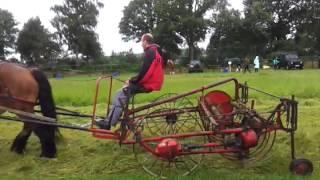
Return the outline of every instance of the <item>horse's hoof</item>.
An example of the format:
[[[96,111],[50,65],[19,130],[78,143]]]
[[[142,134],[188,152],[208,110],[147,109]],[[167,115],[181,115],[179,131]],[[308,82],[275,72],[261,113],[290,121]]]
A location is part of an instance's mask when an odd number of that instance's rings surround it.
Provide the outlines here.
[[[51,154],[49,153],[41,153],[40,155],[40,159],[41,158],[53,159],[57,157],[56,154],[56,153]]]
[[[42,160],[49,161],[57,161],[57,158],[56,157],[50,158],[51,157],[40,156],[41,161]]]
[[[42,160],[44,160],[49,161],[47,160],[53,161],[57,161],[58,160],[56,156],[52,157],[44,156],[40,156],[41,161]]]
[[[14,154],[18,155],[19,156],[23,156],[27,153],[24,152],[20,153],[21,152],[15,152],[14,150]]]
[[[19,155],[24,155],[25,153],[25,151],[23,150],[11,149],[11,152],[13,152]]]

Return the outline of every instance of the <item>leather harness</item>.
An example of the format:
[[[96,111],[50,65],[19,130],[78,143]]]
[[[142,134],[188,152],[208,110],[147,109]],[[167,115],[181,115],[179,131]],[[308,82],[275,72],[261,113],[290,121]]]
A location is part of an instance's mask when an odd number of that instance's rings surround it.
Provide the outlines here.
[[[37,103],[31,102],[12,96],[8,88],[4,87],[0,82],[0,102],[3,102],[1,104],[8,106],[17,105],[28,106],[33,107],[39,104]]]

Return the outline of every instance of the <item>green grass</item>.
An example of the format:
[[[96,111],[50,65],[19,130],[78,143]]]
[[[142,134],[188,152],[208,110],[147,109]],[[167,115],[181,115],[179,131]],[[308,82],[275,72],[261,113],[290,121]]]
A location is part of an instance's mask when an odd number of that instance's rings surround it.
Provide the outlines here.
[[[154,179],[146,174],[136,162],[130,146],[119,146],[116,142],[95,139],[88,133],[69,130],[62,130],[64,138],[58,145],[58,160],[50,161],[39,158],[40,146],[37,138],[33,135],[28,143],[26,155],[22,156],[11,153],[9,149],[12,141],[20,129],[22,124],[11,122],[0,122],[0,179],[121,179]],[[320,71],[314,70],[305,70],[301,71],[265,71],[258,73],[244,74],[230,73],[232,74],[214,73],[192,74],[181,74],[173,76],[166,76],[165,84],[162,91],[148,94],[137,95],[137,104],[148,103],[163,93],[182,93],[221,80],[233,77],[237,78],[241,82],[247,81],[249,85],[281,96],[289,97],[294,93],[299,101],[299,125],[296,137],[297,158],[309,158],[313,163],[315,168],[314,175],[306,179],[319,179],[320,153],[319,141],[320,131],[320,124],[319,120],[320,114]],[[197,172],[187,177],[172,177],[172,179],[294,179],[302,179],[289,175],[288,166],[290,162],[290,143],[288,134],[280,132],[270,160],[253,166],[244,168],[223,159],[218,155],[206,156],[206,160]],[[51,81],[55,98],[56,104],[62,106],[86,113],[92,113],[92,101],[94,94],[96,76],[80,76]],[[265,96],[253,93],[258,109],[271,109],[277,102]],[[106,93],[102,93],[99,102],[99,113],[104,114],[104,103],[106,99]],[[132,74],[126,74],[119,77],[126,80]],[[121,83],[116,82],[114,91],[121,87]],[[231,92],[231,85],[221,88]],[[67,121],[82,122],[86,120],[75,119]],[[106,92],[107,87],[103,87],[102,92]]]
[[[275,95],[289,97],[294,94],[299,99],[320,99],[320,90],[319,75],[320,71],[316,70],[290,71],[263,71],[257,74],[253,73],[249,74],[237,73],[232,73],[226,74],[217,72],[198,74],[178,74],[174,76],[166,76],[163,88],[160,92],[156,92],[140,95],[137,96],[137,103],[144,103],[149,102],[162,94],[169,93],[180,93],[185,92],[222,80],[233,77],[237,78],[241,83],[247,81],[249,85],[266,91],[275,94]],[[55,98],[57,104],[61,105],[76,106],[86,106],[92,104],[95,91],[95,83],[98,76],[92,75],[90,76],[85,76],[66,78],[59,80],[52,79],[51,81]],[[99,104],[107,101],[108,83],[102,83],[101,94],[99,97]],[[122,82],[114,81],[113,94],[122,86]],[[132,74],[124,74],[118,78],[125,80],[132,76]],[[266,99],[266,97],[253,93],[252,96],[259,99]],[[230,91],[233,89],[229,85],[226,90]]]

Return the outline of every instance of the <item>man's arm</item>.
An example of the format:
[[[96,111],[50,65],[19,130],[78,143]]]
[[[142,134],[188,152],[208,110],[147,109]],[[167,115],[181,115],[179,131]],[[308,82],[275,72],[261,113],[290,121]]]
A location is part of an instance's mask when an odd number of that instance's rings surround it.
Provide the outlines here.
[[[148,71],[155,57],[155,52],[153,50],[149,49],[145,52],[145,53],[142,67],[141,67],[140,71],[137,76],[131,78],[130,81],[130,82],[136,84],[134,83],[138,83],[142,78],[143,80],[143,78]]]

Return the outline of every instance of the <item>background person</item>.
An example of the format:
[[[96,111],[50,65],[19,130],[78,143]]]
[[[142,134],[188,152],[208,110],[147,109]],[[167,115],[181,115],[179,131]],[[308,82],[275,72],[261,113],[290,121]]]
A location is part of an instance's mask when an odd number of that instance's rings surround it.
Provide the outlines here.
[[[175,64],[173,60],[172,59],[168,59],[167,64],[167,69],[169,69],[169,73],[170,75],[174,75],[175,73]]]
[[[254,66],[255,72],[258,72],[260,67],[260,65],[259,56],[256,56],[254,60]]]
[[[228,61],[228,64],[229,72],[232,72],[232,61]]]
[[[279,62],[277,57],[273,57],[275,58],[272,60],[273,67],[275,70],[278,69],[278,64]]]
[[[246,73],[248,71],[250,73],[251,73],[250,68],[250,62],[249,57],[246,56],[243,63],[243,73]]]

